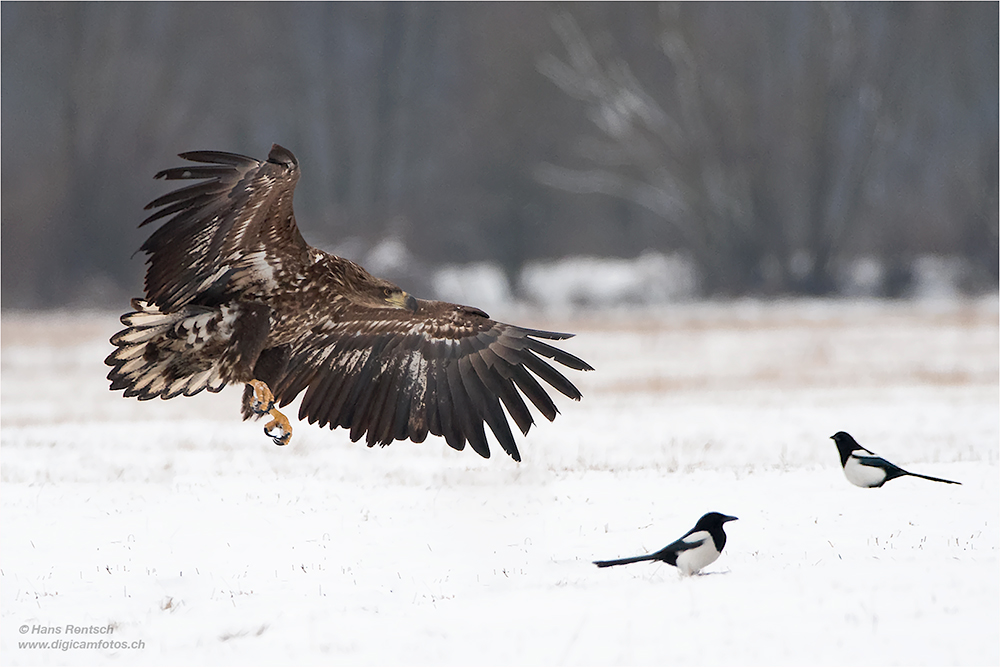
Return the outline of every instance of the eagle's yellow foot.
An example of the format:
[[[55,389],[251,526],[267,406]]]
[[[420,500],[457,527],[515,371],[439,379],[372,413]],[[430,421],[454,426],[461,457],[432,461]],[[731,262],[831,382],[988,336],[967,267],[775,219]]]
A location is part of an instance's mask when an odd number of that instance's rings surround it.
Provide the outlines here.
[[[247,383],[253,388],[253,394],[251,402],[251,409],[258,415],[262,415],[270,413],[274,405],[274,397],[270,389],[266,383],[262,381],[254,379]],[[285,419],[286,424],[288,419]]]
[[[265,434],[272,438],[275,444],[279,446],[287,445],[290,440],[292,433],[292,429],[289,420],[281,412],[273,408],[269,412],[273,419],[265,425],[264,430]]]
[[[247,383],[253,390],[250,406],[253,412],[260,417],[267,414],[273,418],[264,427],[265,434],[273,439],[276,445],[283,446],[289,443],[292,433],[292,428],[287,417],[274,407],[276,401],[273,394],[265,382],[254,379]]]

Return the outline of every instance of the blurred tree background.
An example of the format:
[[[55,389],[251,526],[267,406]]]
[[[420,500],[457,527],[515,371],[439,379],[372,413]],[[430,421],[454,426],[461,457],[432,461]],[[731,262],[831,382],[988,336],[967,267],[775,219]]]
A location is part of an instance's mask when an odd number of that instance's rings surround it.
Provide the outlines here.
[[[998,3],[721,4],[555,3],[3,3],[2,7],[2,305],[6,308],[121,305],[140,291],[144,264],[133,254],[149,231],[136,229],[144,205],[167,190],[150,176],[179,162],[175,153],[204,148],[264,157],[273,141],[293,150],[303,169],[295,200],[299,226],[311,244],[359,259],[387,238],[399,239],[420,267],[489,260],[501,266],[513,283],[527,262],[583,255],[631,258],[650,250],[683,255],[697,267],[703,295],[837,294],[849,266],[873,266],[876,294],[904,294],[919,257],[958,257],[965,288],[996,289],[998,274]]]

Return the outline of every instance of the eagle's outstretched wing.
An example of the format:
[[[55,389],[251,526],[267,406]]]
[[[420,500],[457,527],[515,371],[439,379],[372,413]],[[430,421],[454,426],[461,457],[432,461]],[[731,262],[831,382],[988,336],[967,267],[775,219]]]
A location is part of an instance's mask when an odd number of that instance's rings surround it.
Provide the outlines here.
[[[505,451],[519,462],[520,456],[500,402],[525,435],[534,422],[521,393],[551,422],[559,412],[538,379],[576,401],[582,396],[575,386],[543,358],[580,370],[593,370],[586,362],[543,341],[570,338],[566,334],[521,328],[494,321],[478,309],[422,299],[416,311],[394,310],[348,313],[332,330],[302,338],[291,345],[285,365],[271,377],[262,377],[272,388],[280,406],[284,406],[305,390],[298,417],[323,426],[348,428],[354,442],[365,436],[368,446],[408,439],[421,443],[429,433],[444,437],[450,446],[461,451],[467,441],[477,453],[487,458],[490,453],[483,424],[488,425]]]
[[[140,249],[149,255],[145,286],[148,301],[166,311],[191,303],[211,303],[236,294],[273,287],[274,271],[284,261],[304,256],[309,249],[296,227],[292,206],[293,191],[299,176],[298,162],[288,150],[274,144],[265,162],[237,154],[209,151],[183,152],[180,157],[200,164],[167,169],[156,174],[156,178],[175,179],[196,179],[200,182],[171,192],[151,202],[145,209],[159,209],[144,220],[140,226],[171,216],[169,220],[153,233]]]

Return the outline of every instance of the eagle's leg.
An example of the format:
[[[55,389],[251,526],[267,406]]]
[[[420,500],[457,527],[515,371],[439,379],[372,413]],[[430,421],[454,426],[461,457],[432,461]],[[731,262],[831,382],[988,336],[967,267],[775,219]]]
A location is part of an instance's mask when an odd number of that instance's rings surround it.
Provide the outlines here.
[[[287,417],[274,407],[275,402],[273,394],[265,382],[254,379],[247,383],[253,390],[251,401],[251,408],[253,412],[259,415],[269,414],[273,419],[266,424],[264,428],[265,434],[272,438],[276,445],[282,446],[289,443],[293,430]]]
[[[247,383],[253,390],[250,406],[254,413],[258,415],[268,414],[273,409],[274,403],[274,397],[270,389],[266,383],[260,380],[253,379]]]

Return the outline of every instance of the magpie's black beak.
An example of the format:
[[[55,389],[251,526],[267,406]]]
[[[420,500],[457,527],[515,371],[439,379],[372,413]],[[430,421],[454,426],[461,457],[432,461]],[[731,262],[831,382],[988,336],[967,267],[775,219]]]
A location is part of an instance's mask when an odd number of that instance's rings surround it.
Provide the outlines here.
[[[723,523],[729,522],[731,521],[738,520],[738,517],[725,515],[723,517]]]

